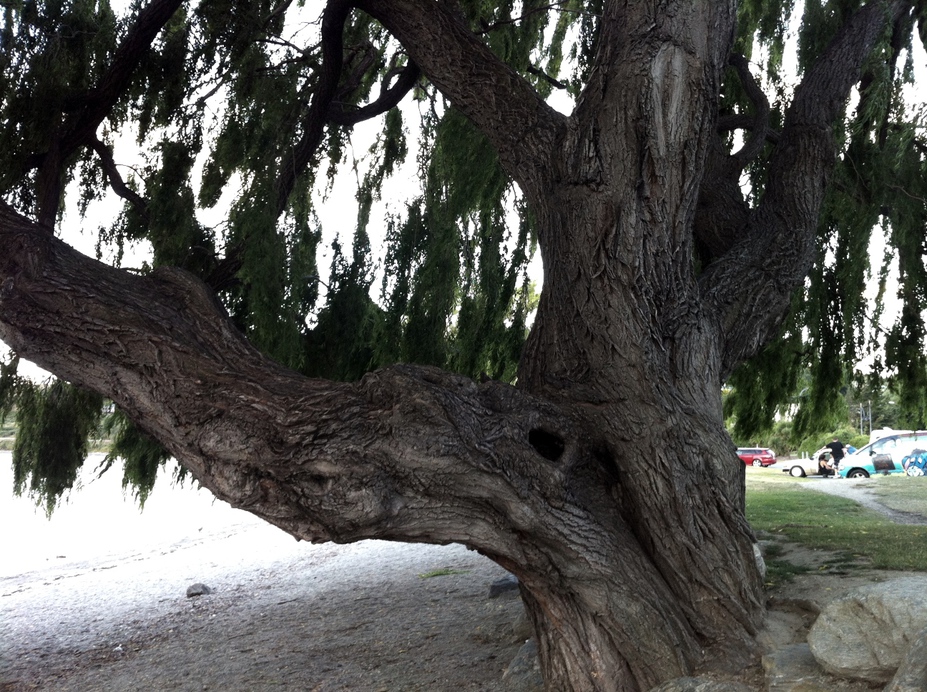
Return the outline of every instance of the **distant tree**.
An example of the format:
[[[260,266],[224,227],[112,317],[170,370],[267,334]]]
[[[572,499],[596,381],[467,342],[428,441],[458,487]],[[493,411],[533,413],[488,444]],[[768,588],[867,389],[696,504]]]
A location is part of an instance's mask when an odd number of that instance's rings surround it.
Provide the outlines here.
[[[0,46],[0,337],[17,352],[72,384],[42,390],[32,409],[33,431],[51,430],[48,414],[73,431],[52,457],[33,438],[18,451],[21,484],[47,500],[63,490],[83,451],[80,439],[104,395],[217,496],[307,540],[348,542],[366,538],[466,544],[516,574],[535,629],[545,681],[551,690],[641,690],[697,670],[722,674],[755,663],[765,600],[744,510],[744,469],[723,426],[720,386],[732,377],[768,411],[806,363],[811,366],[810,419],[829,416],[850,363],[864,347],[869,237],[882,228],[897,258],[904,308],[887,340],[886,360],[916,406],[927,392],[923,343],[925,144],[920,122],[905,110],[900,93],[913,80],[912,37],[924,36],[924,3],[896,0],[805,2],[799,34],[796,87],[786,82],[783,59],[793,3],[691,0],[660,3],[365,0],[318,3],[152,0],[119,17],[106,2],[5,2]],[[378,142],[357,174],[359,211],[353,243],[335,252],[325,303],[319,301],[317,190],[346,158],[354,125],[373,117],[381,124]],[[125,271],[83,256],[55,237],[71,182],[81,211],[110,189],[126,203],[99,231],[102,247],[149,240],[153,270]],[[386,180],[413,154],[421,182],[419,193],[389,219],[385,250],[371,251],[368,224]],[[544,262],[543,289],[525,342],[532,301],[526,266],[534,242]],[[160,455],[126,442],[130,475],[144,483]],[[197,212],[231,198],[224,224],[208,228]],[[129,170],[121,145],[126,131],[139,142],[144,160]],[[6,373],[7,401],[37,396],[31,386]],[[568,116],[547,104],[556,89],[576,104]],[[377,265],[386,275],[379,303],[370,299]]]

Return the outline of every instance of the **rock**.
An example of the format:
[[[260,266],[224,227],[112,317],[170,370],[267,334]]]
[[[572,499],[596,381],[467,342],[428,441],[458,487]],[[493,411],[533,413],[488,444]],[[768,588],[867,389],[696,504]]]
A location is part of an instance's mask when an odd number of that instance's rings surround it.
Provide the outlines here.
[[[808,632],[820,613],[820,608],[814,603],[805,599],[771,598],[768,603],[767,615],[762,629],[757,636],[757,641],[765,653],[770,653],[785,645],[796,644],[806,644]]]
[[[509,665],[502,677],[502,689],[508,692],[541,692],[545,689],[541,672],[537,652],[537,647],[534,639],[529,639],[519,650],[515,657]]]
[[[489,589],[489,598],[495,598],[505,593],[514,592],[518,590],[518,578],[510,574],[492,582]]]
[[[195,583],[188,587],[186,591],[186,596],[189,598],[204,595],[211,594],[212,590],[206,585],[201,583]]]
[[[753,543],[753,549],[755,562],[762,579],[765,579],[767,572],[767,568],[761,547],[758,543]]]
[[[525,641],[531,638],[534,634],[533,626],[526,610],[521,608],[518,616],[512,625],[514,641]]]
[[[927,627],[918,633],[913,644],[902,661],[895,675],[888,686],[884,688],[883,692],[921,692],[927,689]]]
[[[702,678],[683,677],[668,681],[651,690],[651,692],[751,692],[752,689],[743,684],[735,682],[726,682],[714,681]]]
[[[812,654],[825,670],[835,675],[885,684],[891,680],[920,632],[927,626],[927,577],[912,576],[864,586],[828,604],[810,631],[808,641]]]
[[[833,680],[826,675],[811,653],[809,646],[803,643],[784,647],[772,653],[763,656],[762,663],[766,675],[767,692],[826,692],[833,689]]]

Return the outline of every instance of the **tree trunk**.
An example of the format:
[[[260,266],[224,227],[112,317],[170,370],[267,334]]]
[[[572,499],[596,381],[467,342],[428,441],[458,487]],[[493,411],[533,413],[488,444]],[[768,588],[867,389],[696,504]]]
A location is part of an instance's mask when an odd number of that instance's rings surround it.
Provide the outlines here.
[[[524,364],[521,385],[541,398],[496,382],[481,384],[432,369],[398,366],[368,375],[355,385],[309,380],[279,366],[254,350],[219,310],[207,288],[180,270],[162,269],[147,277],[134,277],[83,257],[14,213],[0,212],[0,243],[3,247],[0,336],[20,353],[72,381],[105,393],[162,443],[215,495],[305,540],[346,542],[366,538],[468,544],[517,575],[536,630],[545,680],[551,690],[646,690],[662,681],[703,669],[741,670],[755,652],[752,636],[762,614],[761,586],[753,559],[751,533],[743,517],[743,470],[722,427],[717,390],[717,358],[700,320],[664,335],[659,324],[643,320],[646,303],[635,304],[620,295],[627,290],[612,272],[596,270],[597,242],[587,243],[571,269],[552,269]],[[602,212],[600,198],[590,194],[582,203],[550,205],[559,227],[590,233],[589,214]],[[563,282],[577,266],[587,275]]]
[[[468,545],[516,574],[536,632],[548,690],[647,690],[665,680],[704,670],[740,670],[756,657],[755,633],[763,615],[762,587],[744,514],[744,470],[724,429],[718,389],[727,374],[771,337],[810,264],[829,156],[830,126],[885,20],[883,3],[870,3],[838,34],[797,93],[770,164],[767,191],[755,210],[739,209],[750,227],[725,231],[713,251],[727,254],[696,274],[694,240],[696,211],[714,130],[720,82],[736,18],[734,2],[603,3],[597,56],[574,116],[561,117],[462,23],[452,4],[429,0],[331,1],[328,22],[359,6],[381,21],[421,68],[490,140],[509,174],[520,184],[537,223],[545,270],[544,291],[521,365],[517,388],[493,382],[480,384],[430,368],[394,365],[348,385],[303,378],[263,356],[233,327],[206,286],[180,270],[163,269],[136,277],[86,258],[0,202],[0,337],[18,353],[60,376],[110,397],[215,494],[305,540],[346,542],[368,538]],[[705,206],[700,226],[718,225]],[[885,5],[897,16],[906,3]]]
[[[538,634],[544,673],[551,689],[648,689],[657,682],[705,668],[740,672],[755,652],[753,639],[764,612],[762,585],[755,563],[752,534],[744,518],[744,469],[723,426],[719,392],[721,358],[716,326],[695,308],[695,283],[683,268],[662,267],[645,240],[635,240],[636,247],[622,247],[624,237],[653,238],[644,214],[614,218],[615,191],[577,195],[573,189],[568,197],[552,195],[540,222],[553,239],[545,245],[545,289],[519,375],[519,387],[553,401],[570,412],[571,426],[557,461],[575,509],[587,516],[579,535],[567,539],[554,573],[534,574],[535,559],[522,569],[506,565],[521,577]],[[640,200],[628,201],[625,208],[640,207]],[[663,284],[662,295],[647,287]]]

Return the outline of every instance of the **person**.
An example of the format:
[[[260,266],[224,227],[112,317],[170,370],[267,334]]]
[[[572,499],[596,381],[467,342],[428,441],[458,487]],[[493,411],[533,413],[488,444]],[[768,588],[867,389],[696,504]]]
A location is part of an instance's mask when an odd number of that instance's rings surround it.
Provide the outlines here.
[[[828,459],[826,453],[822,453],[818,458],[818,472],[822,477],[827,478],[833,476],[835,472],[831,462]]]
[[[834,437],[832,442],[825,446],[831,451],[833,466],[835,470],[839,468],[841,462],[845,455],[845,448],[838,438]]]

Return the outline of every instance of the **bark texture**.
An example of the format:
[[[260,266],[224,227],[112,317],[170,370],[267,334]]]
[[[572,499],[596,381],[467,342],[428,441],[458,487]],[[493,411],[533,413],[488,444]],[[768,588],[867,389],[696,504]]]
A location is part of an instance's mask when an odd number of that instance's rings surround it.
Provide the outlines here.
[[[839,115],[864,59],[888,21],[909,10],[906,2],[868,4],[840,33],[798,91],[773,155],[768,189],[759,207],[728,209],[705,197],[738,176],[744,160],[722,161],[716,142],[718,94],[736,17],[736,2],[604,3],[599,51],[583,96],[570,118],[555,113],[466,27],[450,3],[416,0],[333,2],[323,27],[334,33],[352,7],[371,13],[405,46],[417,67],[488,136],[537,217],[545,271],[544,291],[521,366],[517,387],[473,381],[426,367],[392,366],[351,385],[305,379],[260,355],[230,323],[206,286],[179,270],[161,269],[146,277],[132,276],[82,256],[7,206],[0,207],[0,337],[19,353],[63,377],[109,396],[219,497],[305,540],[343,542],[369,538],[438,543],[461,542],[517,574],[538,636],[544,675],[550,690],[646,690],[667,679],[703,670],[738,670],[755,660],[754,635],[763,615],[762,585],[754,563],[753,537],[743,515],[744,471],[723,428],[719,390],[727,374],[772,337],[812,260],[813,234],[831,160],[829,124]],[[330,65],[306,137],[293,151],[294,170],[309,160],[337,80],[338,68]],[[699,273],[695,260],[700,235],[712,261]],[[293,181],[283,177],[280,207]]]

